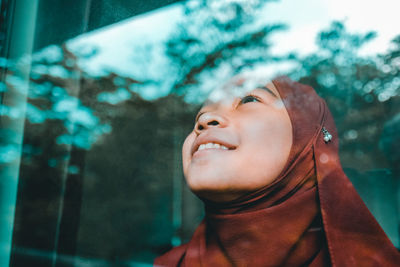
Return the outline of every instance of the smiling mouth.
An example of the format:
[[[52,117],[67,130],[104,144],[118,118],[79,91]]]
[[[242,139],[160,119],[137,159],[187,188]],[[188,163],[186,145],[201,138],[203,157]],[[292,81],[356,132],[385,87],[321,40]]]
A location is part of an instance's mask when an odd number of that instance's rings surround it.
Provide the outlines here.
[[[201,144],[195,152],[205,150],[211,149],[216,150],[232,150],[236,149],[234,147],[230,148],[221,144],[210,142],[209,143]]]

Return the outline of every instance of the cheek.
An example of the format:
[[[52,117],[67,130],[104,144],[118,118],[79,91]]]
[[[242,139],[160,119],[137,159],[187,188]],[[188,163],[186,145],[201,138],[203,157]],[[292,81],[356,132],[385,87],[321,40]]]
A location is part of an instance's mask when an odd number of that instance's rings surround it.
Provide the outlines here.
[[[186,174],[188,166],[190,162],[191,156],[191,149],[195,139],[195,133],[193,132],[191,132],[186,138],[182,147],[182,162],[184,174]]]
[[[290,119],[283,114],[278,114],[275,116],[271,116],[267,118],[259,118],[257,123],[252,123],[246,131],[246,143],[250,144],[249,148],[246,152],[249,158],[253,159],[250,164],[254,168],[253,172],[257,170],[264,175],[267,174],[269,180],[276,177],[281,171],[286,163],[292,146],[292,131]],[[263,165],[262,169],[258,168]]]

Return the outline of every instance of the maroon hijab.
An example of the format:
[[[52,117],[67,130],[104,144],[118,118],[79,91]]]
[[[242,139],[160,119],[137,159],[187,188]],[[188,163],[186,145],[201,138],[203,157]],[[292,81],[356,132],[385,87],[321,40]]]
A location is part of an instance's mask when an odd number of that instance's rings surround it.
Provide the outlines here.
[[[155,266],[336,266],[400,266],[400,255],[369,211],[342,170],[338,155],[338,137],[333,119],[324,100],[319,97],[311,87],[297,83],[283,77],[273,81],[283,101],[291,120],[293,132],[293,143],[287,163],[282,172],[274,182],[259,190],[228,203],[216,203],[205,200],[206,216],[195,232],[189,243],[180,246],[157,258],[154,262]],[[333,140],[328,140],[330,134]]]

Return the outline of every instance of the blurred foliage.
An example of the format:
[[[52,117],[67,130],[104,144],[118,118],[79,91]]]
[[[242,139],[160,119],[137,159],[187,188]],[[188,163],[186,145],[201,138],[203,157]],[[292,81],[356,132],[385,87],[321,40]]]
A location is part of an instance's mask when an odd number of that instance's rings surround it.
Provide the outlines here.
[[[343,23],[334,21],[329,28],[320,32],[316,40],[318,51],[310,55],[296,58],[297,66],[289,75],[293,79],[312,86],[326,100],[335,119],[339,131],[341,143],[341,157],[344,165],[364,171],[373,168],[395,167],[391,162],[392,153],[385,153],[385,157],[378,141],[382,138],[388,139],[389,135],[381,136],[384,124],[400,112],[400,79],[398,74],[400,67],[399,62],[399,38],[393,40],[394,47],[385,55],[369,56],[360,56],[360,50],[377,35],[373,32],[362,34],[348,32]]]
[[[164,251],[170,247],[170,239],[176,230],[172,225],[171,208],[164,205],[172,202],[172,177],[181,169],[180,164],[172,154],[180,153],[180,148],[185,136],[189,131],[198,106],[186,104],[180,96],[172,95],[152,101],[143,100],[134,90],[141,85],[141,81],[111,73],[102,77],[91,77],[77,65],[78,58],[64,46],[58,47],[54,46],[34,55],[30,62],[31,67],[24,132],[23,150],[19,181],[19,192],[14,227],[14,250],[21,248],[33,248],[38,250],[51,251],[54,245],[58,223],[65,180],[74,175],[81,181],[82,195],[77,194],[76,199],[83,199],[82,203],[75,203],[79,222],[77,241],[77,253],[82,256],[115,259],[120,258],[149,260],[158,250]],[[8,62],[7,77],[4,83],[9,94],[24,94],[21,90],[23,82],[11,67],[12,62]],[[18,119],[22,112],[3,112],[2,121]],[[16,159],[3,154],[2,158],[10,162]],[[19,266],[18,257],[13,257],[14,266]],[[65,219],[72,224],[76,218]],[[12,108],[23,110],[18,106]],[[162,220],[168,220],[160,225]],[[3,103],[2,108],[8,107]]]
[[[212,88],[244,70],[252,69],[256,63],[270,64],[285,59],[275,56],[270,53],[271,44],[269,39],[271,35],[286,28],[284,24],[270,24],[260,21],[260,12],[269,1],[263,0],[253,0],[249,1],[239,0],[233,1],[200,0],[187,2],[184,9],[185,16],[175,31],[166,42],[166,53],[169,58],[171,67],[177,74],[176,80],[172,87],[172,92],[189,95],[188,99],[198,101],[203,98]]]

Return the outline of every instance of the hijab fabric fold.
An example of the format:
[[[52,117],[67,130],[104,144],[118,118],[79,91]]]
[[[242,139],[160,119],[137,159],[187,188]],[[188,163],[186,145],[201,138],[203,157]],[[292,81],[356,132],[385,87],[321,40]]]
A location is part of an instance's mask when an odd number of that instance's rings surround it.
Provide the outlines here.
[[[289,157],[283,170],[274,182],[258,190],[229,203],[215,203],[204,199],[206,215],[189,242],[173,249],[155,260],[154,266],[310,266],[314,267],[329,266],[400,266],[400,255],[367,208],[342,170],[338,155],[338,137],[333,119],[324,100],[319,97],[311,87],[291,81],[288,77],[280,77],[273,82],[281,97],[291,119],[293,135],[293,143]],[[329,142],[325,142],[323,128],[327,130],[333,137]]]

